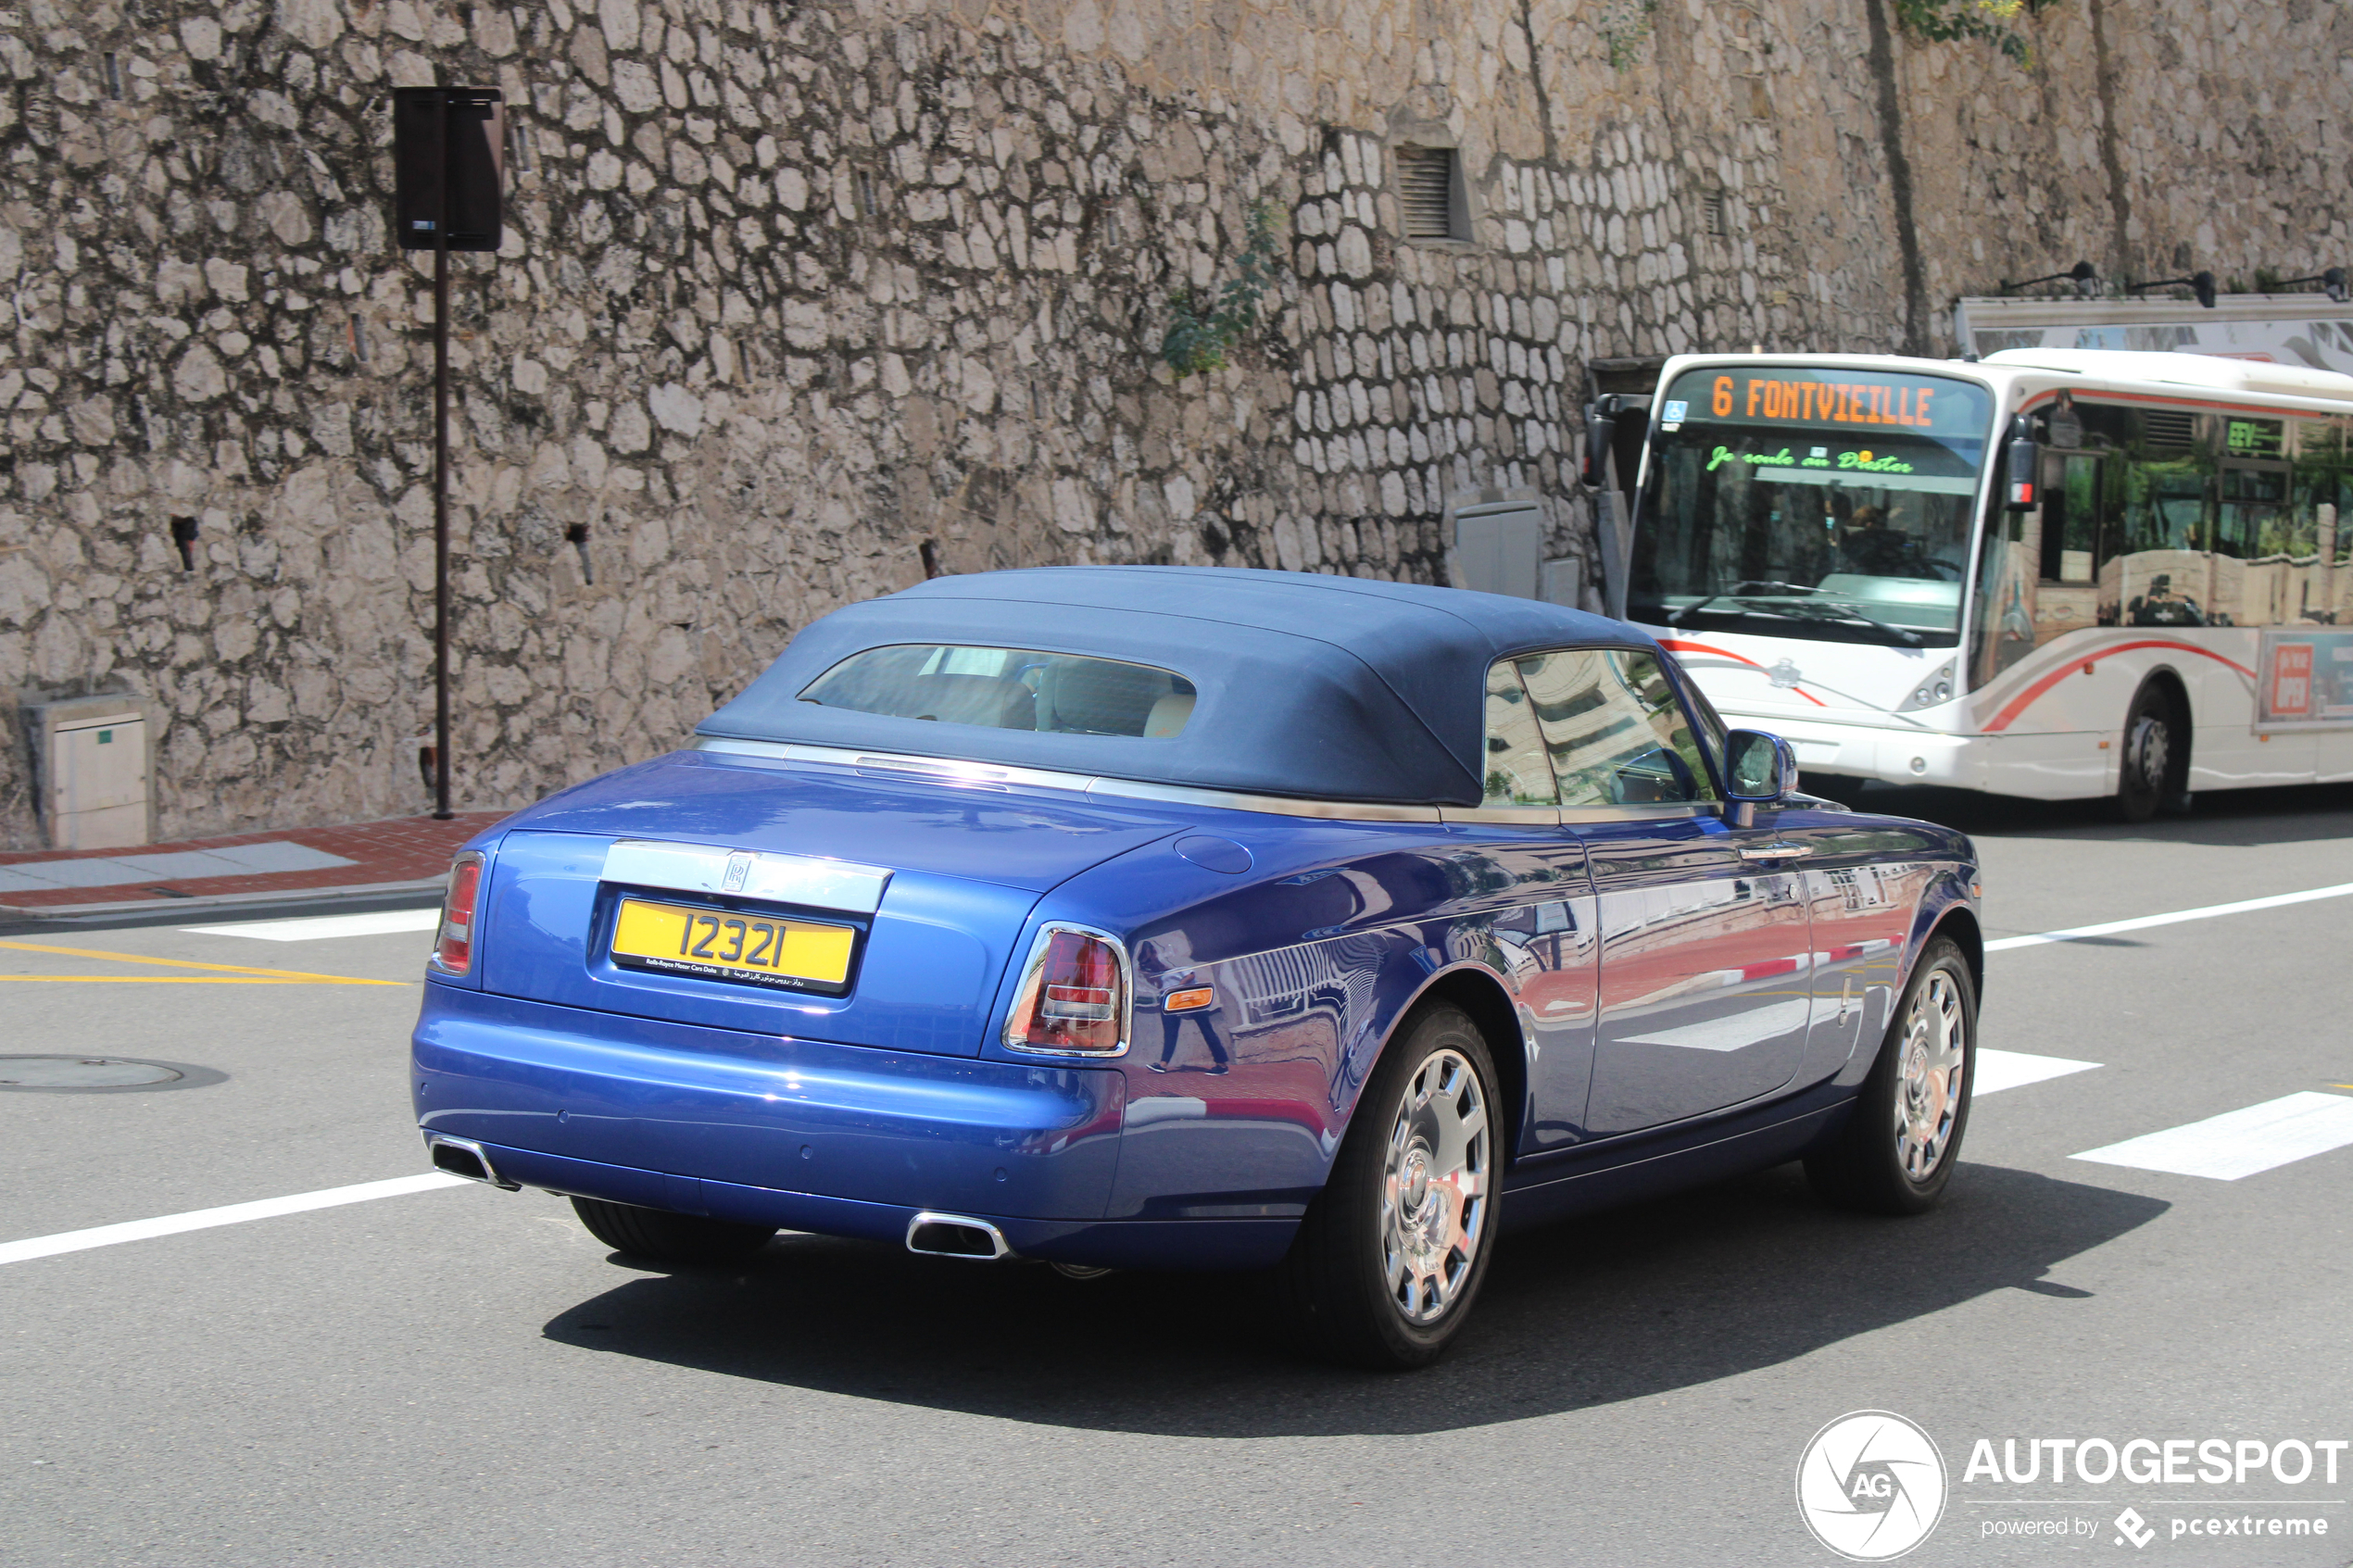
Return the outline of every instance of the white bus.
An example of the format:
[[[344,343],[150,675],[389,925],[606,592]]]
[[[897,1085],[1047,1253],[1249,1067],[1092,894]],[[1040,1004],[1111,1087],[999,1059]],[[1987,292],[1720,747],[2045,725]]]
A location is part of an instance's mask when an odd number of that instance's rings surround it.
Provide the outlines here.
[[[2018,349],[1969,362],[1853,356],[1680,356],[1667,361],[1651,406],[1632,527],[1625,613],[1659,634],[1722,712],[1787,736],[1807,771],[1836,778],[1942,784],[2044,799],[2111,797],[2128,821],[2187,807],[2194,791],[2353,779],[2353,376],[2262,362],[2161,352]],[[1591,428],[1597,458],[1611,438],[1605,404]]]

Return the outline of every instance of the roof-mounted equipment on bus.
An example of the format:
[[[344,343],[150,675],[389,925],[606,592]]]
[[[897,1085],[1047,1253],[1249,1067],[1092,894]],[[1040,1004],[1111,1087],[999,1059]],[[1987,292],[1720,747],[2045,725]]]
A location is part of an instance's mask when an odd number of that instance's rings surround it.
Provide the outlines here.
[[[2013,416],[2007,457],[2007,503],[2009,511],[2021,512],[2033,509],[2037,503],[2036,487],[2040,468],[2040,446],[2034,436],[2032,416],[2022,412]]]
[[[2189,276],[2169,280],[2152,281],[2125,284],[2125,292],[2129,295],[2140,295],[2151,289],[2178,286],[2190,288],[2199,305],[2206,309],[2214,309],[2217,300],[2217,283],[2213,272],[2202,270]]]
[[[2002,280],[1999,293],[2006,296],[2018,291],[2045,283],[2063,281],[2072,282],[2079,295],[2088,298],[2098,296],[2103,287],[2103,282],[2094,265],[2087,260],[2081,260],[2066,271],[2017,282]]]
[[[1985,358],[1984,364],[1999,367],[2026,367],[2074,375],[2122,381],[2145,382],[2230,391],[2353,402],[2353,376],[2303,366],[2175,351],[2032,348],[2001,350]]]

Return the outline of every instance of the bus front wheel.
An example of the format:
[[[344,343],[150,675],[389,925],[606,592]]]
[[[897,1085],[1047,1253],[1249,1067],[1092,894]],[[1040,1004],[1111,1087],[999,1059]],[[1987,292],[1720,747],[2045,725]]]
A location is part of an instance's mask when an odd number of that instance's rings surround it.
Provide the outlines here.
[[[2141,688],[2128,712],[2122,734],[2119,781],[2114,801],[2115,811],[2124,822],[2145,822],[2161,809],[2185,809],[2188,801],[2185,790],[2189,737],[2186,716],[2169,690],[2153,683]]]

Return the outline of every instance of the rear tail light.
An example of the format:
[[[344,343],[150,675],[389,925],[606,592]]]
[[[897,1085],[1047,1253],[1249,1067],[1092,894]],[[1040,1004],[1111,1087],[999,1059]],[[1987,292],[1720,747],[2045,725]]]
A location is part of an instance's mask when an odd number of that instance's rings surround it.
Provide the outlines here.
[[[1072,925],[1050,924],[1038,933],[1006,1025],[1005,1045],[1015,1050],[1110,1056],[1123,1052],[1127,1046],[1131,989],[1127,954],[1123,945],[1109,934]]]
[[[479,852],[467,851],[459,853],[453,860],[434,957],[435,967],[445,973],[462,977],[470,972],[473,950],[476,911],[485,858]]]

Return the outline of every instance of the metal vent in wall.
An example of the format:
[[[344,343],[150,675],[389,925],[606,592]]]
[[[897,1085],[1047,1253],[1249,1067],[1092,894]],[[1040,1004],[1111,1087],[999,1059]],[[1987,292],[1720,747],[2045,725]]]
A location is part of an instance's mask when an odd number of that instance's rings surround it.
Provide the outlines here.
[[[1458,159],[1454,148],[1399,147],[1395,151],[1399,197],[1406,239],[1458,239],[1454,219]]]
[[[2150,451],[2188,451],[2195,447],[2196,416],[2187,412],[2149,409],[2143,410],[2144,444]]]

